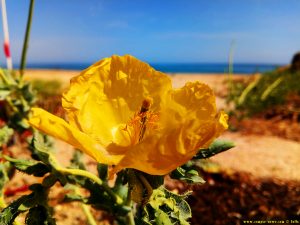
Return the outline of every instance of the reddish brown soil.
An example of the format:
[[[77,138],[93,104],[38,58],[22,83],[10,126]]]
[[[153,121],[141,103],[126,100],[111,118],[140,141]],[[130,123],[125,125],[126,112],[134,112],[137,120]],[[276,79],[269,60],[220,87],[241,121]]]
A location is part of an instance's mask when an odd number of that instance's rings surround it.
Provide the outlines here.
[[[189,202],[193,210],[193,217],[191,221],[192,224],[218,225],[239,224],[244,224],[244,221],[249,220],[253,221],[256,220],[265,221],[270,220],[277,221],[295,220],[300,219],[300,182],[291,181],[285,182],[272,179],[257,179],[245,173],[235,173],[230,175],[223,173],[218,174],[210,174],[207,183],[203,185],[194,187],[193,195],[189,198]]]

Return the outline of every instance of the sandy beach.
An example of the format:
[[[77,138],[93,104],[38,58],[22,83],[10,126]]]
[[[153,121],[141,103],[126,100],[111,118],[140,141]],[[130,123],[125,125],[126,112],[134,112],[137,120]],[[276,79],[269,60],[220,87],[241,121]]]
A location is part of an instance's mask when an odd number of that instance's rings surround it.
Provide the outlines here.
[[[171,78],[173,87],[176,88],[183,87],[186,82],[190,82],[199,81],[208,84],[216,93],[223,89],[225,80],[228,79],[228,74],[219,74],[197,73],[175,73],[177,74],[172,73],[168,74]],[[25,78],[30,80],[33,79],[57,80],[59,80],[63,83],[64,87],[67,87],[71,78],[81,73],[80,71],[74,70],[62,70],[54,69],[56,70],[46,69],[28,69],[25,73]],[[238,79],[242,77],[249,76],[244,74],[236,74],[232,75],[232,79]]]
[[[167,74],[172,78],[173,83],[173,87],[177,88],[183,86],[186,82],[191,81],[197,81],[197,80],[207,84],[215,88],[222,84],[224,80],[228,78],[228,74],[222,74],[194,73],[179,73],[173,74],[175,73],[169,73],[171,74]],[[68,84],[69,80],[80,73],[80,71],[74,70],[61,70],[41,69],[28,69],[25,73],[25,78],[30,79],[37,79],[56,80],[60,80],[66,84]],[[244,74],[234,74],[232,79],[239,78],[242,76],[248,76]]]
[[[225,83],[228,78],[228,74],[219,74],[197,73],[171,73],[167,75],[169,75],[172,81],[173,88],[179,88],[185,85],[185,83],[190,82],[199,81],[204,83],[208,85],[213,89],[215,93],[218,93],[222,95],[226,88]],[[59,80],[63,83],[63,88],[67,88],[69,84],[70,79],[78,74],[82,71],[72,70],[62,70],[54,69],[56,70],[46,69],[28,69],[25,73],[25,79],[31,80],[34,79],[55,80]],[[218,97],[216,98],[217,108],[221,110],[225,108],[225,100]],[[250,76],[244,74],[234,74],[231,79],[240,79],[241,77]]]

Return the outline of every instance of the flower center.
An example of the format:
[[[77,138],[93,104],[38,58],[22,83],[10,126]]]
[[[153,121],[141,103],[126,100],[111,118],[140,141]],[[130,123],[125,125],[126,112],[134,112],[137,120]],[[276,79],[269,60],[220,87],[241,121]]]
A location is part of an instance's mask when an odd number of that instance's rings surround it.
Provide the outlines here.
[[[129,121],[122,130],[130,140],[130,145],[134,145],[138,143],[139,142],[141,142],[147,132],[148,131],[159,128],[157,123],[159,118],[158,113],[155,113],[150,110],[153,100],[150,98],[145,98],[142,103],[142,105],[139,112],[135,113],[134,117],[129,120]]]

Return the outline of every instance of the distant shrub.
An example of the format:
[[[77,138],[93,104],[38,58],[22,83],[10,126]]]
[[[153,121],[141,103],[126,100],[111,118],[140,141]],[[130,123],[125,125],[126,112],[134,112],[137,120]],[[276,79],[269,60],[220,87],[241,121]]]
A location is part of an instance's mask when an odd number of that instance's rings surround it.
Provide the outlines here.
[[[58,80],[48,80],[36,79],[32,81],[32,83],[33,89],[36,90],[38,95],[44,97],[49,97],[53,96],[60,95],[62,91],[62,83]]]
[[[59,116],[63,117],[64,113],[62,112],[61,103],[61,95],[63,91],[62,85],[61,81],[57,80],[45,80],[37,79],[32,81],[32,85],[37,95],[37,100],[36,104],[40,107],[45,109],[50,112]]]
[[[246,116],[251,116],[255,114],[272,110],[275,112],[279,110],[286,113],[299,111],[300,107],[300,103],[299,99],[300,93],[300,87],[299,83],[300,79],[300,72],[292,72],[287,68],[279,69],[265,73],[260,76],[253,76],[247,80],[237,81],[232,84],[231,92],[227,95],[227,101],[234,104],[233,112],[241,117]]]

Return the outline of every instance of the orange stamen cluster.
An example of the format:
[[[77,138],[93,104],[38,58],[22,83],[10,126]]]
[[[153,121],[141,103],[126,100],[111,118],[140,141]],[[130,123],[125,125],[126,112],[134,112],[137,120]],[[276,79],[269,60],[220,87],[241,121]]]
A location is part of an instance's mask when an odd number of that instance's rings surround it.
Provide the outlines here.
[[[123,130],[124,131],[128,134],[131,141],[131,145],[134,145],[141,141],[144,137],[147,129],[148,130],[158,129],[158,125],[157,123],[159,119],[159,117],[158,113],[155,113],[149,110],[152,104],[152,99],[148,98],[142,102],[142,106],[141,107],[140,112],[136,113],[135,114],[133,118],[128,122]]]

